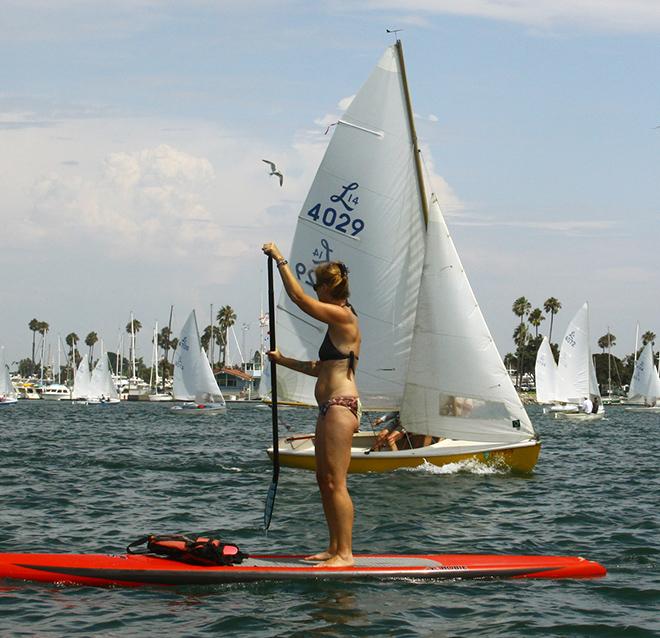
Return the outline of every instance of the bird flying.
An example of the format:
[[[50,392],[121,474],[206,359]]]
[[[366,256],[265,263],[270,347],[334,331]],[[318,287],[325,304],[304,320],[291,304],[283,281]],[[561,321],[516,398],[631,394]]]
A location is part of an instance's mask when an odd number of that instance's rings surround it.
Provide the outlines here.
[[[276,165],[271,161],[265,159],[261,160],[270,166],[270,171],[269,175],[274,175],[278,177],[279,179],[280,186],[284,185],[283,184],[283,174],[278,169]]]

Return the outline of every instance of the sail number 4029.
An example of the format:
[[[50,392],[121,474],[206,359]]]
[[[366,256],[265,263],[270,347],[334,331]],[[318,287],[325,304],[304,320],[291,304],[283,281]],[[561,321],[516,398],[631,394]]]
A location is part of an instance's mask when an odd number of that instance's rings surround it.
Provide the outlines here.
[[[350,233],[351,236],[356,236],[363,230],[365,225],[363,220],[358,218],[353,218],[345,212],[338,213],[333,207],[327,207],[321,213],[321,204],[318,203],[306,213],[315,221],[335,230],[344,233]]]

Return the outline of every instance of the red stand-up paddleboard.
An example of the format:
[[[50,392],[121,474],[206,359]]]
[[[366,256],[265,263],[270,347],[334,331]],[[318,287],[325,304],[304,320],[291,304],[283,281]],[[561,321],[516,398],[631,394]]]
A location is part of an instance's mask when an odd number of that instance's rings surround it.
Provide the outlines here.
[[[598,563],[579,557],[483,555],[469,554],[405,555],[383,554],[356,555],[354,567],[324,567],[303,561],[302,556],[288,555],[252,555],[239,565],[225,566],[202,566],[192,565],[166,558],[135,554],[117,556],[94,554],[54,554],[0,553],[0,579],[13,579],[75,585],[134,587],[143,586],[206,585],[246,581],[318,579],[378,579],[409,578],[420,579],[513,578],[540,578],[551,579],[603,577],[607,570]]]

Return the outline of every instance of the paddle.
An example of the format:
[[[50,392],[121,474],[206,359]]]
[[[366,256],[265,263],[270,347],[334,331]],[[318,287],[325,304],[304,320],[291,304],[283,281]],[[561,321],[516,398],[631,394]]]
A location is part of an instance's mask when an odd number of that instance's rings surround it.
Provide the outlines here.
[[[276,363],[271,361],[271,397],[272,419],[273,453],[273,471],[272,482],[269,489],[266,500],[264,514],[264,530],[268,529],[271,521],[277,488],[280,467],[279,462],[279,445],[277,399],[277,390]],[[275,309],[274,294],[273,271],[273,259],[270,255],[268,258],[268,290],[270,351],[274,351],[276,347],[275,324]]]

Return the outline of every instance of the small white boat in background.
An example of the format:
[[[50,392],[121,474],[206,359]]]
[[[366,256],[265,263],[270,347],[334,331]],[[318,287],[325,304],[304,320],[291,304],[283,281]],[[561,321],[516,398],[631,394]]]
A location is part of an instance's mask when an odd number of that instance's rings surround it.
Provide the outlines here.
[[[23,382],[17,383],[15,385],[17,392],[17,398],[24,400],[41,400],[41,397],[34,384],[29,382]]]
[[[0,406],[6,406],[17,403],[17,393],[10,376],[9,369],[4,360],[4,347],[0,349]]]
[[[57,401],[66,400],[72,400],[72,390],[63,384],[54,383],[46,386],[43,386],[41,390],[41,398],[45,400]]]
[[[197,415],[222,413],[226,411],[226,404],[213,373],[205,351],[202,347],[194,309],[189,316],[181,331],[175,357],[173,393],[175,400],[184,402],[169,408],[173,414],[184,414]]]
[[[636,362],[628,394],[628,403],[633,403],[637,405],[625,408],[629,411],[642,412],[650,413],[655,412],[660,413],[660,407],[656,404],[660,396],[660,376],[654,364],[653,343],[649,342],[645,346]]]

